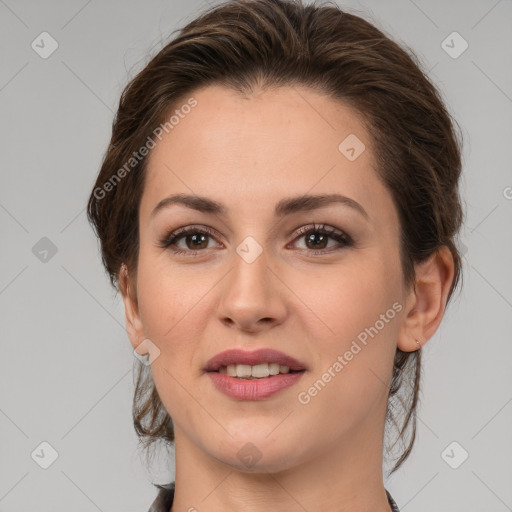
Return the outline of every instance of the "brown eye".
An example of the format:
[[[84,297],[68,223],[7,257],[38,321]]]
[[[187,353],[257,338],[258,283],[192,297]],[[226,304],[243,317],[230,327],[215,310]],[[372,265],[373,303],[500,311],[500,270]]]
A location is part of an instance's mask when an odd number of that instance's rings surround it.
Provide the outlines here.
[[[166,237],[160,241],[159,246],[166,249],[169,249],[176,253],[191,255],[195,255],[203,250],[208,248],[209,238],[213,237],[215,232],[209,228],[189,226],[185,228],[181,228],[170,233]],[[179,247],[176,244],[183,239],[185,243],[185,248]]]
[[[305,250],[317,254],[331,252],[329,247],[328,249],[329,239],[333,240],[343,247],[353,246],[353,242],[351,238],[341,231],[331,227],[327,227],[324,225],[315,225],[311,226],[306,226],[298,230],[299,236],[294,240],[296,241],[302,238],[305,238]]]
[[[179,238],[184,238],[186,244],[188,248],[194,250],[207,248],[208,244],[208,239],[209,235],[202,233],[191,234],[183,235]]]

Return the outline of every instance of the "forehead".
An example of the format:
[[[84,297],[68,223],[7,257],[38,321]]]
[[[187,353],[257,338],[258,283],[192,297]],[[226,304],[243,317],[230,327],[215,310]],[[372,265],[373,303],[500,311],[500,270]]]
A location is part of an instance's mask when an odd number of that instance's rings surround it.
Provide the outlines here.
[[[387,193],[374,171],[373,145],[358,113],[346,104],[311,89],[303,87],[281,87],[277,89],[259,90],[248,96],[243,96],[230,89],[215,85],[197,90],[173,106],[173,113],[177,113],[172,127],[150,152],[140,215],[149,215],[150,209],[167,194],[178,192],[208,196],[222,203],[241,209],[253,209],[270,202],[272,206],[284,196],[337,192],[351,197],[363,204],[367,210],[377,206],[376,197]],[[190,103],[190,97],[196,101],[194,108],[179,108]]]

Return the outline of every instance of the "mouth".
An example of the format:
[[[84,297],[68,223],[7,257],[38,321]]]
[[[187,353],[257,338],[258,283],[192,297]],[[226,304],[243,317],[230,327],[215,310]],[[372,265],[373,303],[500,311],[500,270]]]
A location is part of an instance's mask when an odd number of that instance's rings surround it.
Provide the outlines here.
[[[210,360],[205,369],[206,373],[218,391],[232,399],[239,401],[257,401],[269,399],[283,391],[297,384],[307,370],[304,365],[292,357],[270,349],[261,349],[253,352],[231,350],[221,353]]]

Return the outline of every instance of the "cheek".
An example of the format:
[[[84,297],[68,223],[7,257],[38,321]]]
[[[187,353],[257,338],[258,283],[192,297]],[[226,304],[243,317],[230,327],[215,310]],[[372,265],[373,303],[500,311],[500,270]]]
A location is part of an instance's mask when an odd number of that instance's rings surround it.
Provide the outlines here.
[[[386,320],[394,318],[396,313],[392,308],[394,302],[399,299],[400,283],[395,274],[395,269],[385,266],[380,258],[372,258],[367,257],[353,264],[340,265],[338,269],[332,268],[313,277],[308,278],[304,300],[313,314],[311,322],[320,322],[322,335],[318,337],[329,345],[334,342],[335,348],[339,349],[377,322],[382,315],[386,316]],[[382,331],[391,331],[390,326],[395,323],[391,320]],[[386,315],[391,307],[392,311]]]
[[[340,429],[348,431],[360,424],[375,407],[383,407],[386,401],[396,345],[396,337],[398,330],[398,314],[401,309],[396,289],[386,285],[387,279],[392,277],[384,274],[380,265],[374,265],[371,271],[365,266],[347,273],[341,271],[338,278],[326,280],[323,287],[317,288],[308,296],[315,315],[306,329],[314,334],[313,323],[324,335],[313,336],[317,362],[315,370],[300,388],[302,403],[309,400],[306,406],[308,417],[324,417],[327,411],[335,426],[328,430],[333,434]]]
[[[349,409],[355,418],[360,417],[379,400],[389,387],[390,371],[392,367],[400,321],[400,312],[403,308],[400,302],[400,277],[396,265],[383,263],[384,259],[376,255],[373,259],[365,258],[350,266],[350,273],[341,268],[338,273],[330,273],[329,278],[318,278],[314,287],[309,287],[308,301],[315,315],[309,324],[308,330],[313,332],[313,324],[320,327],[323,334],[314,338],[319,363],[314,374],[304,387],[311,385],[320,379],[317,388],[321,390],[322,398],[315,399],[319,410],[327,404],[331,404],[336,412],[344,416]]]
[[[193,378],[192,369],[197,367],[197,360],[193,360],[198,342],[204,335],[206,323],[211,316],[211,293],[218,279],[212,272],[202,271],[197,267],[182,268],[178,265],[172,263],[166,252],[156,256],[142,250],[139,257],[138,280],[137,285],[140,316],[146,335],[160,348],[160,356],[153,366],[165,368],[179,379]]]
[[[193,357],[197,342],[204,330],[200,322],[200,316],[206,314],[203,309],[206,303],[204,299],[207,285],[199,276],[192,277],[191,273],[186,274],[182,272],[165,257],[165,253],[157,256],[145,254],[142,250],[139,259],[137,289],[138,293],[140,317],[146,334],[159,348],[160,354],[151,367],[154,382],[160,398],[166,411],[181,422],[191,421],[198,411],[190,407],[190,396],[186,391],[192,389],[190,383],[196,377],[193,373]]]
[[[182,329],[185,323],[190,327],[190,322],[185,321],[201,297],[201,288],[199,280],[190,281],[190,277],[180,272],[178,267],[172,265],[165,252],[155,256],[148,250],[141,250],[139,257],[137,286],[141,319],[149,335],[162,339],[168,336],[175,336],[176,330]]]

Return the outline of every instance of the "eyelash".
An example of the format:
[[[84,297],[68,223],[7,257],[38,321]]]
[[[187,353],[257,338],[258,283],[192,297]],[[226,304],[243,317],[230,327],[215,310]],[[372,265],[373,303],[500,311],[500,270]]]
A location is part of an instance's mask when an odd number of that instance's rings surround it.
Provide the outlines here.
[[[204,227],[188,226],[190,227],[181,228],[170,233],[160,240],[159,247],[170,250],[176,254],[180,254],[195,257],[207,249],[195,250],[175,248],[170,247],[175,244],[180,239],[190,234],[196,234],[207,235],[212,237],[216,237],[216,231],[208,227]],[[334,250],[341,250],[342,248],[354,246],[354,242],[350,236],[343,232],[331,227],[327,227],[323,224],[315,224],[302,227],[296,231],[296,236],[293,241],[294,242],[301,238],[310,234],[317,233],[325,235],[342,244],[342,247]],[[302,249],[312,255],[324,255],[333,251],[332,247],[329,249],[321,249],[317,250],[311,249]]]

